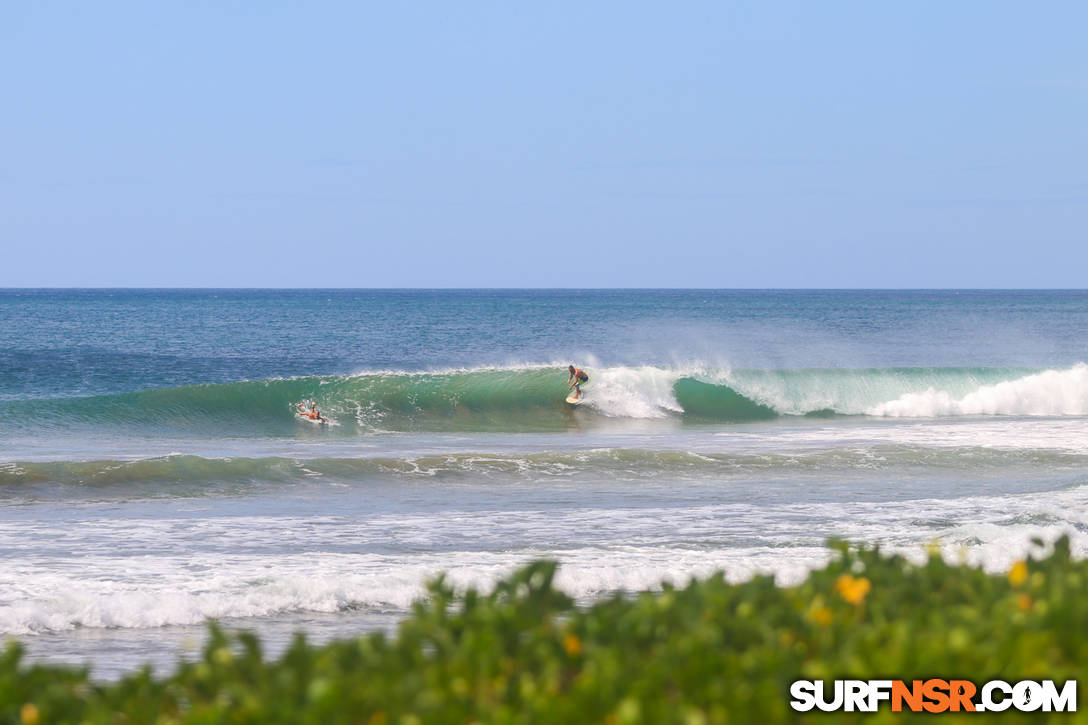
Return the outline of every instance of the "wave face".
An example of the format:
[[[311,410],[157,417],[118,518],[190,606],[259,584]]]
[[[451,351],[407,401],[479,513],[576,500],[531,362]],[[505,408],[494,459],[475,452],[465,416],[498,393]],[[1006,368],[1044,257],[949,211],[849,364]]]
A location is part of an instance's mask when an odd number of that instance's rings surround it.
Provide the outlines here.
[[[401,457],[320,458],[304,459],[277,456],[256,458],[214,458],[179,454],[131,460],[39,461],[0,463],[0,497],[44,484],[105,490],[115,487],[131,492],[138,488],[167,495],[188,495],[201,492],[206,487],[230,489],[252,483],[293,483],[308,479],[349,482],[373,480],[553,480],[585,477],[630,480],[662,478],[718,481],[747,476],[795,472],[870,470],[900,470],[908,466],[965,470],[1007,469],[1019,465],[1061,470],[1084,467],[1088,457],[1082,453],[1047,450],[1005,450],[976,446],[961,446],[944,449],[913,445],[886,444],[801,453],[710,453],[690,451],[614,448],[528,453],[451,453]]]
[[[944,368],[720,370],[698,368],[620,367],[592,370],[584,404],[574,409],[564,402],[566,370],[558,367],[518,367],[418,373],[388,372],[252,381],[163,388],[114,395],[35,401],[29,416],[25,404],[9,403],[5,419],[16,423],[54,427],[122,425],[288,433],[308,424],[293,415],[294,402],[315,399],[335,429],[375,431],[448,430],[552,430],[597,419],[677,419],[695,422],[747,422],[786,416],[827,416],[928,417],[1002,415],[1021,416],[1088,416],[1088,365],[1081,363],[1064,370],[1035,370],[1019,368]]]

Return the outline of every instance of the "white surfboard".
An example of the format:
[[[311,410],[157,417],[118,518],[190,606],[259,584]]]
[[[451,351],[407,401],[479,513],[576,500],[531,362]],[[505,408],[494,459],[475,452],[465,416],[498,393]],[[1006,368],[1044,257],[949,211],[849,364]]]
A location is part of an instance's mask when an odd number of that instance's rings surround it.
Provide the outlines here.
[[[577,393],[572,393],[565,399],[567,403],[574,405],[578,405],[582,403],[585,397],[578,397]]]

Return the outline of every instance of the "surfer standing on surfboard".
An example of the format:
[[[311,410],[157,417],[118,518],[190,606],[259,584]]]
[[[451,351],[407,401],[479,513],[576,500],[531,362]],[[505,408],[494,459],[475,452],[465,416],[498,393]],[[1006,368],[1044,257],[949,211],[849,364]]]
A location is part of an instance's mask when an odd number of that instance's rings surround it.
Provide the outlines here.
[[[570,365],[569,368],[568,387],[568,391],[572,389],[576,390],[578,400],[582,398],[582,391],[581,386],[587,384],[589,380],[589,376],[585,372]]]

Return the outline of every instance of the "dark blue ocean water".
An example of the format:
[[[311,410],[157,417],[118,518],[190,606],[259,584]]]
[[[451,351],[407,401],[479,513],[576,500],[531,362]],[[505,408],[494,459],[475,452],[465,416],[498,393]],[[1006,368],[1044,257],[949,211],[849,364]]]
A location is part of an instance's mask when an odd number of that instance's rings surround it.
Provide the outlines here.
[[[775,291],[669,290],[0,290],[0,398],[17,399],[114,393],[153,387],[377,370],[416,370],[593,360],[602,366],[665,365],[696,362],[751,368],[991,366],[1067,366],[1083,359],[1088,342],[1088,291]]]

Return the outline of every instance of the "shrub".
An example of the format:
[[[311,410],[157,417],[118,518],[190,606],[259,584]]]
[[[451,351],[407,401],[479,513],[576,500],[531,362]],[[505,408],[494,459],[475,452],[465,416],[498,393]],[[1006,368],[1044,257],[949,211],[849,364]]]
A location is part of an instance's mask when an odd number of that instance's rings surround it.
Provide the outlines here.
[[[392,637],[382,633],[312,647],[300,634],[279,659],[266,659],[254,634],[225,632],[213,624],[200,661],[180,664],[174,674],[156,679],[147,668],[113,683],[95,683],[83,669],[23,664],[19,644],[9,644],[0,658],[0,722],[23,723],[471,723],[759,723],[872,719],[898,722],[925,717],[881,711],[877,715],[796,713],[789,709],[789,686],[795,679],[916,679],[954,677],[973,680],[1076,679],[1088,661],[1087,563],[1070,557],[1068,540],[1061,539],[1048,556],[1016,564],[1007,574],[994,575],[932,555],[920,566],[871,548],[832,543],[839,555],[796,587],[777,587],[769,576],[729,585],[721,575],[634,596],[616,595],[583,609],[553,586],[556,563],[538,561],[516,572],[485,594],[471,590],[459,594],[439,577]],[[968,720],[1029,720],[1029,715],[1008,711]],[[939,720],[953,722],[965,715],[946,714]],[[1071,715],[1052,714],[1068,723]]]

